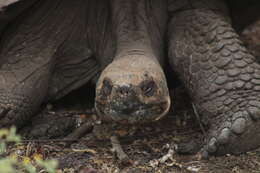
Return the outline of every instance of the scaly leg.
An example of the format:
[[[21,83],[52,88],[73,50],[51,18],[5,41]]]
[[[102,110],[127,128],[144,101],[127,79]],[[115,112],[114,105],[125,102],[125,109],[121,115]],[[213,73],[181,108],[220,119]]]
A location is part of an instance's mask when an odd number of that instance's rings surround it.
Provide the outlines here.
[[[169,24],[169,60],[172,67],[180,76],[193,100],[195,106],[198,111],[209,123],[209,129],[203,152],[204,156],[209,155],[221,155],[227,153],[237,154],[243,152],[256,148],[260,145],[260,70],[260,66],[252,55],[247,50],[232,27],[230,20],[225,11],[224,4],[218,6],[219,9],[210,8],[207,5],[203,6],[203,1],[200,1],[201,7],[199,3],[194,6],[191,5],[188,10],[179,11],[173,14]],[[206,3],[220,2],[212,0]]]

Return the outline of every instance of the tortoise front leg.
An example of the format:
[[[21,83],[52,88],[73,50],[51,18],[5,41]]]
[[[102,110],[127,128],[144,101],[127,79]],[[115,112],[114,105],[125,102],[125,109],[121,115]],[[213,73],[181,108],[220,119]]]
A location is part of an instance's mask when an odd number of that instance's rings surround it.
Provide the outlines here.
[[[180,76],[193,100],[195,106],[198,111],[209,124],[209,129],[205,145],[202,150],[203,156],[212,155],[220,155],[228,153],[238,154],[255,148],[260,145],[260,126],[259,122],[260,112],[260,67],[256,60],[247,50],[232,27],[224,4],[220,4],[216,7],[214,3],[220,3],[220,1],[209,0],[206,6],[201,0],[196,4],[190,5],[188,9],[184,11],[179,11],[173,14],[170,20],[169,27],[169,59],[171,66]]]
[[[80,4],[81,1],[64,1],[58,0],[56,1],[48,0],[37,4],[27,11],[9,26],[8,30],[4,34],[1,41],[0,64],[0,127],[14,125],[20,126],[26,122],[39,108],[40,105],[46,97],[49,87],[50,80],[52,76],[53,69],[56,62],[54,56],[58,48],[67,38],[72,29],[72,25],[77,13],[73,13],[72,11],[78,11],[83,4]]]

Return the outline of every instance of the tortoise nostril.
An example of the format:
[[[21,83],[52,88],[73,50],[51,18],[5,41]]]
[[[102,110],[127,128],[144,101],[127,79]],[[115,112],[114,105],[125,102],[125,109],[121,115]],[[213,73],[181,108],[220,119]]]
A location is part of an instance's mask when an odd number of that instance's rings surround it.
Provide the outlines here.
[[[112,91],[113,85],[112,87],[112,82],[107,78],[106,77],[103,81],[103,84],[100,92],[102,96],[106,96],[106,97],[110,95]]]
[[[130,87],[126,86],[122,86],[117,89],[117,93],[121,96],[130,96],[132,92]]]
[[[153,96],[157,88],[156,83],[152,80],[150,81],[143,81],[140,85],[142,91],[145,96],[149,97]]]

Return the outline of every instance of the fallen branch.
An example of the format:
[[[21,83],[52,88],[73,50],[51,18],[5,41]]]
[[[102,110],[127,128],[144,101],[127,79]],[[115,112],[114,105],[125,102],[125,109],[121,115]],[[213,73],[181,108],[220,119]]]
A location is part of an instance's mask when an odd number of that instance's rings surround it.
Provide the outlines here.
[[[120,143],[117,136],[112,135],[110,138],[112,146],[112,149],[116,154],[119,160],[123,163],[129,163],[131,162],[127,154],[124,152]]]
[[[204,136],[206,136],[206,134],[207,134],[205,129],[201,121],[199,113],[198,113],[195,105],[193,104],[195,103],[192,103],[192,107],[195,115],[199,124],[200,128],[203,133]]]
[[[65,143],[67,147],[69,145],[83,136],[87,133],[91,131],[92,130],[94,125],[93,124],[90,120],[89,122],[86,122],[83,124],[73,132],[71,134],[64,138],[65,141],[66,139],[66,143]]]

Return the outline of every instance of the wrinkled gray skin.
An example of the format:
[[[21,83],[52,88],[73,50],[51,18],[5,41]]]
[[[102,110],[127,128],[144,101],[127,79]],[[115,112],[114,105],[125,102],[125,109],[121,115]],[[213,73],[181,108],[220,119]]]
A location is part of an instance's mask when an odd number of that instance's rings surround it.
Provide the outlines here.
[[[228,16],[228,11],[224,2],[215,0],[207,1],[197,1],[192,4],[187,3],[187,6],[181,7],[188,10],[179,11],[175,10],[177,1],[173,1],[169,6],[169,10],[172,15],[169,24],[169,60],[172,67],[180,76],[193,100],[193,102],[197,110],[202,117],[204,122],[208,123],[209,128],[206,143],[202,150],[203,156],[230,153],[238,154],[258,147],[260,143],[260,126],[259,122],[260,110],[260,67],[255,58],[248,51],[240,40],[231,25],[231,20]]]
[[[259,146],[260,136],[259,114],[260,106],[260,67],[253,56],[249,54],[232,27],[228,10],[223,0],[198,0],[194,1],[178,0],[159,1],[154,4],[147,0],[131,1],[124,0],[104,1],[99,0],[95,1],[45,0],[34,5],[13,21],[1,35],[0,70],[0,125],[6,125],[15,124],[20,125],[30,118],[37,110],[43,101],[60,98],[72,90],[81,86],[96,76],[103,70],[97,84],[96,109],[105,119],[131,123],[135,123],[139,121],[150,121],[158,119],[166,113],[169,105],[168,91],[161,68],[163,58],[165,25],[166,17],[164,7],[168,5],[168,54],[170,65],[178,74],[192,98],[194,104],[202,119],[209,127],[204,146],[201,151],[203,156],[245,152]],[[142,67],[141,62],[147,62]]]

